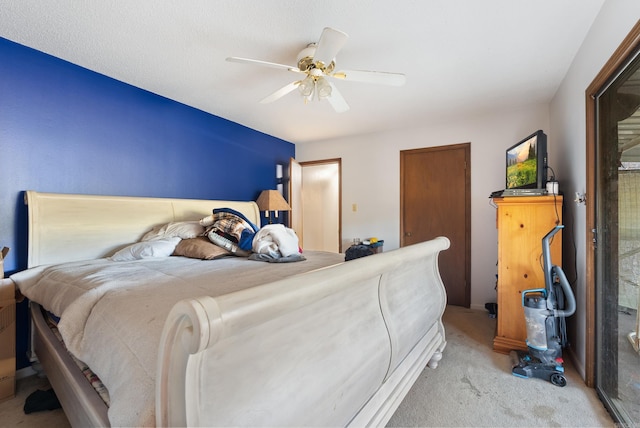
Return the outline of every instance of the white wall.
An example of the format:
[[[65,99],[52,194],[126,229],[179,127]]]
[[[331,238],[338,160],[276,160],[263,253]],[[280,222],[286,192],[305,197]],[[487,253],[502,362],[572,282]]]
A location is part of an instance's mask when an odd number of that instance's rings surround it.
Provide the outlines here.
[[[488,197],[492,191],[504,188],[505,175],[505,150],[537,129],[547,130],[549,126],[548,105],[530,105],[507,111],[488,113],[479,113],[472,117],[461,117],[451,122],[411,129],[296,145],[296,160],[301,161],[342,158],[342,240],[349,241],[356,237],[364,239],[373,236],[384,239],[384,251],[398,248],[400,240],[400,173],[399,166],[401,150],[471,142],[471,230],[472,259],[471,274],[471,307],[484,310],[485,302],[496,302],[495,283],[497,252],[497,239],[495,211]],[[554,146],[554,138],[549,135],[549,145]],[[357,211],[353,213],[352,204],[357,204]],[[552,156],[550,162],[553,167],[555,162]]]
[[[571,201],[575,192],[584,192],[586,188],[586,134],[585,91],[640,17],[640,0],[607,0],[584,41],[560,87],[550,105],[551,134],[557,143],[552,150],[552,158],[557,160],[556,172],[568,200]],[[577,302],[577,313],[569,320],[570,336],[573,340],[572,347],[579,361],[578,369],[584,377],[586,324],[585,314],[586,294],[585,278],[587,242],[591,238],[586,229],[586,213],[585,206],[570,202],[565,205],[565,218],[573,218],[572,232],[575,237],[576,259],[574,266],[563,266],[570,280],[577,275],[577,280],[574,286]],[[565,262],[570,263],[569,259],[572,255],[565,244]]]

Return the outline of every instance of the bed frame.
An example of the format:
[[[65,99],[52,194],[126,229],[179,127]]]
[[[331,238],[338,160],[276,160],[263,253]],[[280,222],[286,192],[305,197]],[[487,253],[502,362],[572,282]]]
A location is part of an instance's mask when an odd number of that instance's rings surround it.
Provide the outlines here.
[[[438,269],[438,254],[449,247],[449,239],[441,237],[434,240],[348,262],[216,298],[204,297],[177,302],[165,323],[159,352],[156,391],[156,422],[158,426],[246,426],[265,425],[380,426],[386,424],[426,365],[435,368],[446,345],[442,316],[447,298]],[[139,239],[153,225],[173,221],[196,220],[210,214],[213,208],[228,207],[242,212],[252,221],[259,225],[259,211],[254,202],[243,202],[54,194],[26,191],[29,216],[29,266],[107,256],[122,247]],[[109,426],[106,407],[43,322],[38,305],[32,304],[35,352],[73,426]]]

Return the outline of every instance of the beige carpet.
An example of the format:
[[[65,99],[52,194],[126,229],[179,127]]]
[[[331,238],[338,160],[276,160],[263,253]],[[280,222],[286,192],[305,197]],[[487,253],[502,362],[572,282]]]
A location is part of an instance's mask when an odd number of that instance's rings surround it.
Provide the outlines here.
[[[491,350],[496,321],[487,316],[487,312],[477,311],[451,306],[445,313],[445,325],[448,344],[438,369],[425,369],[388,424],[395,427],[614,427],[615,425],[598,399],[594,390],[586,387],[574,369],[566,363],[567,387],[561,388],[539,379],[522,379],[511,375],[508,356],[495,353]],[[23,409],[25,399],[32,391],[49,388],[46,380],[30,377],[18,381],[16,398],[0,403],[0,427],[69,427],[68,421],[61,410],[47,411],[25,415]]]
[[[43,427],[52,428],[64,428],[71,427],[64,413],[61,409],[24,414],[23,408],[26,398],[33,392],[39,389],[45,391],[50,388],[48,381],[31,375],[30,377],[19,379],[16,384],[16,396],[12,399],[0,403],[0,428],[10,427],[39,428]]]
[[[404,427],[613,427],[614,423],[597,397],[595,390],[586,387],[581,378],[569,363],[565,363],[565,373],[568,384],[564,387],[557,387],[543,380],[518,378],[512,375],[509,357],[492,351],[492,343],[495,331],[495,320],[488,317],[488,313],[451,306],[445,312],[444,321],[448,344],[438,368],[434,370],[427,368],[421,375],[390,421],[389,426]]]

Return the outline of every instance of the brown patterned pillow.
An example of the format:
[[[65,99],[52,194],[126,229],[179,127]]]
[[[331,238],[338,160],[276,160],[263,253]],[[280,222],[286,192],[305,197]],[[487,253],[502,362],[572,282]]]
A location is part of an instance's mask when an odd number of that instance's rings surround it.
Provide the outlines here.
[[[200,236],[195,238],[183,239],[181,240],[176,247],[173,253],[174,256],[181,256],[198,259],[211,260],[233,255],[233,253],[212,243],[207,237]]]

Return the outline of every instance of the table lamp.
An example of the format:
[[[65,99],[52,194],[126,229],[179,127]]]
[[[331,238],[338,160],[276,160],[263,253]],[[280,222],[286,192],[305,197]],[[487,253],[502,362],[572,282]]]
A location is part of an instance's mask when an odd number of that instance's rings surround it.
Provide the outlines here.
[[[256,201],[257,204],[260,211],[265,211],[266,216],[269,218],[269,224],[273,223],[271,212],[275,212],[275,218],[278,218],[278,211],[291,211],[291,207],[289,205],[283,197],[278,191],[274,190],[263,190]]]

